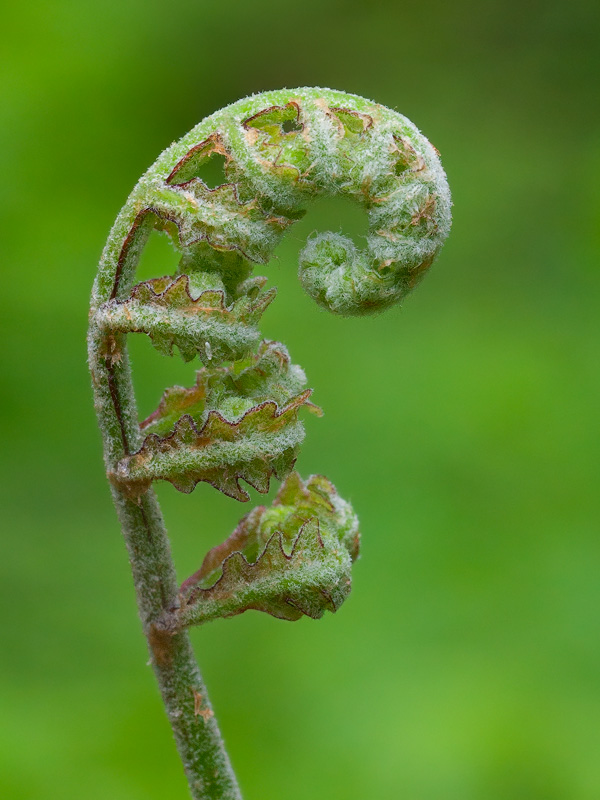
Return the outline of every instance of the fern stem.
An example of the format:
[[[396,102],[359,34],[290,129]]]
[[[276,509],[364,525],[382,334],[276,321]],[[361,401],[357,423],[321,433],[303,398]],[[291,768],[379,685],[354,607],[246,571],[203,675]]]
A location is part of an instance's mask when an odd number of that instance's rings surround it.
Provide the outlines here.
[[[241,796],[193,651],[188,633],[183,631],[173,634],[161,627],[161,619],[178,604],[178,587],[166,529],[156,497],[152,489],[144,493],[138,503],[131,501],[117,488],[112,486],[112,493],[130,559],[140,617],[149,648],[153,668],[194,800],[240,800]],[[103,436],[107,470],[113,471],[119,459],[133,450],[138,442],[139,432],[129,364],[124,339],[116,341],[114,337],[106,337],[92,321],[89,340],[90,364],[95,392],[96,406]]]

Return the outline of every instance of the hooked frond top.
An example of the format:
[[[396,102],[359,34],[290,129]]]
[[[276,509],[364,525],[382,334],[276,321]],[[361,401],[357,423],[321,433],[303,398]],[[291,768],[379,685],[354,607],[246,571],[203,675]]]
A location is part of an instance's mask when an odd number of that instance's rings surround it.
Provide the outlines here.
[[[155,480],[164,480],[186,494],[202,481],[238,500],[250,499],[241,482],[266,493],[272,476],[285,481],[273,506],[252,511],[224,544],[213,550],[181,598],[187,623],[256,607],[289,619],[337,609],[350,587],[349,567],[356,554],[357,518],[326,479],[313,476],[305,483],[292,471],[304,433],[298,410],[321,411],[312,404],[303,369],[292,364],[284,344],[262,341],[258,323],[276,294],[253,271],[257,264],[267,264],[285,233],[318,196],[343,195],[360,205],[369,220],[365,246],[362,250],[340,232],[311,235],[299,255],[300,282],[318,304],[339,315],[370,314],[400,301],[418,284],[438,253],[450,229],[450,194],[438,152],[410,121],[397,112],[363,98],[333,90],[300,88],[253,95],[212,114],[164,152],[138,183],[116,221],[104,251],[92,300],[90,351],[100,417],[113,411],[106,440],[108,475],[117,492],[138,504]],[[193,386],[167,388],[156,410],[139,424],[134,418],[128,393],[118,381],[126,368],[125,337],[131,333],[144,333],[160,353],[202,362]],[[136,268],[147,240],[154,231],[167,236],[180,257],[176,273],[136,283]],[[222,172],[215,185],[207,170],[222,162]]]

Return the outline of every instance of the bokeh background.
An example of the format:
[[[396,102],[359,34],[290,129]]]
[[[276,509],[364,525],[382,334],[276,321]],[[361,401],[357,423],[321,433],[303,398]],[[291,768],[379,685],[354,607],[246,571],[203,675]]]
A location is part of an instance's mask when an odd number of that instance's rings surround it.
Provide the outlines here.
[[[101,3],[32,0],[3,6],[0,99],[2,265],[1,480],[0,796],[9,800],[184,800],[188,793],[150,670],[135,610],[129,568],[105,481],[86,365],[85,336],[89,292],[107,230],[134,183],[162,149],[209,113],[253,91],[318,84],[361,94],[397,109],[413,120],[441,151],[453,192],[455,228],[431,274],[404,307],[370,319],[340,320],[320,311],[300,290],[294,263],[305,236],[317,228],[364,235],[365,219],[345,202],[321,202],[296,226],[265,271],[281,292],[264,319],[265,336],[283,340],[306,371],[326,417],[306,419],[307,438],[298,466],[302,473],[324,472],[362,517],[363,558],[356,564],[353,595],[337,615],[289,624],[253,612],[194,631],[193,640],[247,800],[593,800],[600,797],[599,295],[600,125],[598,102],[600,7],[593,0],[390,1],[214,2],[107,0]],[[201,484],[189,498],[167,485],[158,487],[182,578],[197,568],[205,551],[226,536],[247,508]],[[194,367],[157,355],[147,341],[131,337],[140,412],[150,413],[166,384],[191,382]],[[174,256],[158,242],[150,247],[141,268],[148,276],[168,273]]]

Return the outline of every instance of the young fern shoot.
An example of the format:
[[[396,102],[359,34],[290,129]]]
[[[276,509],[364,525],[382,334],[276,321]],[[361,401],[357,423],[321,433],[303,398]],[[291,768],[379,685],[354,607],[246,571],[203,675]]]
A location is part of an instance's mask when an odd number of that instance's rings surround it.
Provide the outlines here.
[[[450,228],[450,193],[437,151],[406,117],[363,98],[328,89],[302,88],[262,93],[242,100],[206,118],[181,140],[169,147],[139,181],[117,218],[104,249],[92,295],[89,336],[89,359],[107,473],[131,562],[139,610],[154,669],[194,800],[238,800],[241,796],[185,630],[190,626],[255,609],[289,621],[338,609],[350,591],[350,568],[358,553],[359,535],[356,515],[326,478],[314,475],[305,480],[292,471],[304,433],[299,411],[315,411],[302,369],[292,363],[283,343],[262,340],[257,324],[276,292],[265,288],[266,279],[252,275],[255,264],[267,264],[285,232],[318,196],[345,195],[364,207],[370,226],[364,251],[338,233],[311,235],[300,255],[299,279],[319,305],[343,316],[376,313],[398,302],[417,284],[441,248]],[[167,534],[151,482],[163,479],[187,494],[202,480],[240,502],[250,499],[241,482],[267,493],[271,475],[284,482],[273,504],[248,513],[227,540],[207,553],[199,570],[180,585],[176,580]],[[167,389],[156,411],[139,423],[126,344],[127,333],[145,333],[160,353],[203,362],[192,387]],[[181,255],[177,274],[135,283],[136,266],[152,230],[164,231]],[[224,159],[225,182],[211,189],[202,178],[204,167],[215,157]]]

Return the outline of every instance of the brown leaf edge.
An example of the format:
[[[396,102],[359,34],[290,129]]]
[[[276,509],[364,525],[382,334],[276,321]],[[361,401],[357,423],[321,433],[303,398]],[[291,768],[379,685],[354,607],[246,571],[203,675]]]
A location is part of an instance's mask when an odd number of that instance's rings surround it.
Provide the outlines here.
[[[109,480],[130,498],[137,501],[150,487],[153,480],[168,480],[182,493],[191,493],[198,483],[205,482],[232,498],[245,502],[250,499],[248,493],[240,486],[239,481],[243,480],[259,492],[267,493],[271,475],[281,479],[286,475],[280,474],[275,464],[264,464],[262,483],[254,482],[241,471],[227,476],[227,480],[220,481],[218,477],[205,477],[186,474],[167,477],[130,477],[131,465],[143,472],[143,464],[152,458],[153,453],[182,449],[189,445],[186,434],[190,432],[203,443],[194,445],[199,450],[221,441],[234,441],[245,434],[245,429],[252,433],[252,420],[262,412],[267,411],[267,419],[280,421],[280,428],[292,422],[296,422],[298,409],[303,405],[313,405],[306,402],[312,393],[312,389],[307,389],[280,408],[275,401],[266,401],[251,408],[236,422],[228,420],[219,411],[211,410],[204,424],[199,429],[190,415],[185,414],[175,423],[172,433],[165,437],[152,433],[147,436],[138,450],[122,459],[114,472],[108,474]],[[213,435],[219,429],[238,433],[235,438],[222,440]],[[203,470],[206,474],[220,471],[218,467]],[[295,461],[295,457],[290,464],[290,471]]]
[[[235,299],[230,305],[226,304],[224,291],[220,289],[207,289],[202,291],[198,297],[194,298],[191,294],[189,276],[185,275],[178,276],[165,276],[144,281],[133,287],[129,297],[118,305],[126,305],[131,301],[179,310],[190,313],[216,313],[232,317],[233,321],[237,321],[235,305],[247,297],[250,302],[249,307],[243,310],[245,314],[262,313],[273,300],[276,294],[275,287],[259,295],[254,300],[245,294]],[[262,285],[266,282],[267,278],[263,278]],[[260,286],[258,280],[254,285]]]
[[[246,587],[264,575],[267,562],[279,561],[284,568],[297,560],[303,549],[311,545],[311,536],[315,537],[317,545],[325,554],[326,548],[321,535],[319,519],[314,515],[301,526],[288,555],[284,546],[283,535],[277,531],[268,539],[264,548],[256,561],[250,563],[240,549],[246,545],[248,528],[253,515],[262,513],[265,507],[258,507],[243,519],[230,537],[207,554],[200,570],[183,583],[180,590],[180,615],[186,608],[206,600],[230,599],[235,592],[236,584],[241,588]],[[222,616],[235,616],[247,610],[255,610],[267,613],[276,618],[294,622],[305,615],[318,620],[327,609],[335,614],[339,607],[332,595],[323,588],[314,587],[324,602],[316,609],[309,604],[300,605],[289,597],[282,596],[253,602],[235,609]],[[223,572],[214,584],[207,589],[195,585],[221,563]]]

